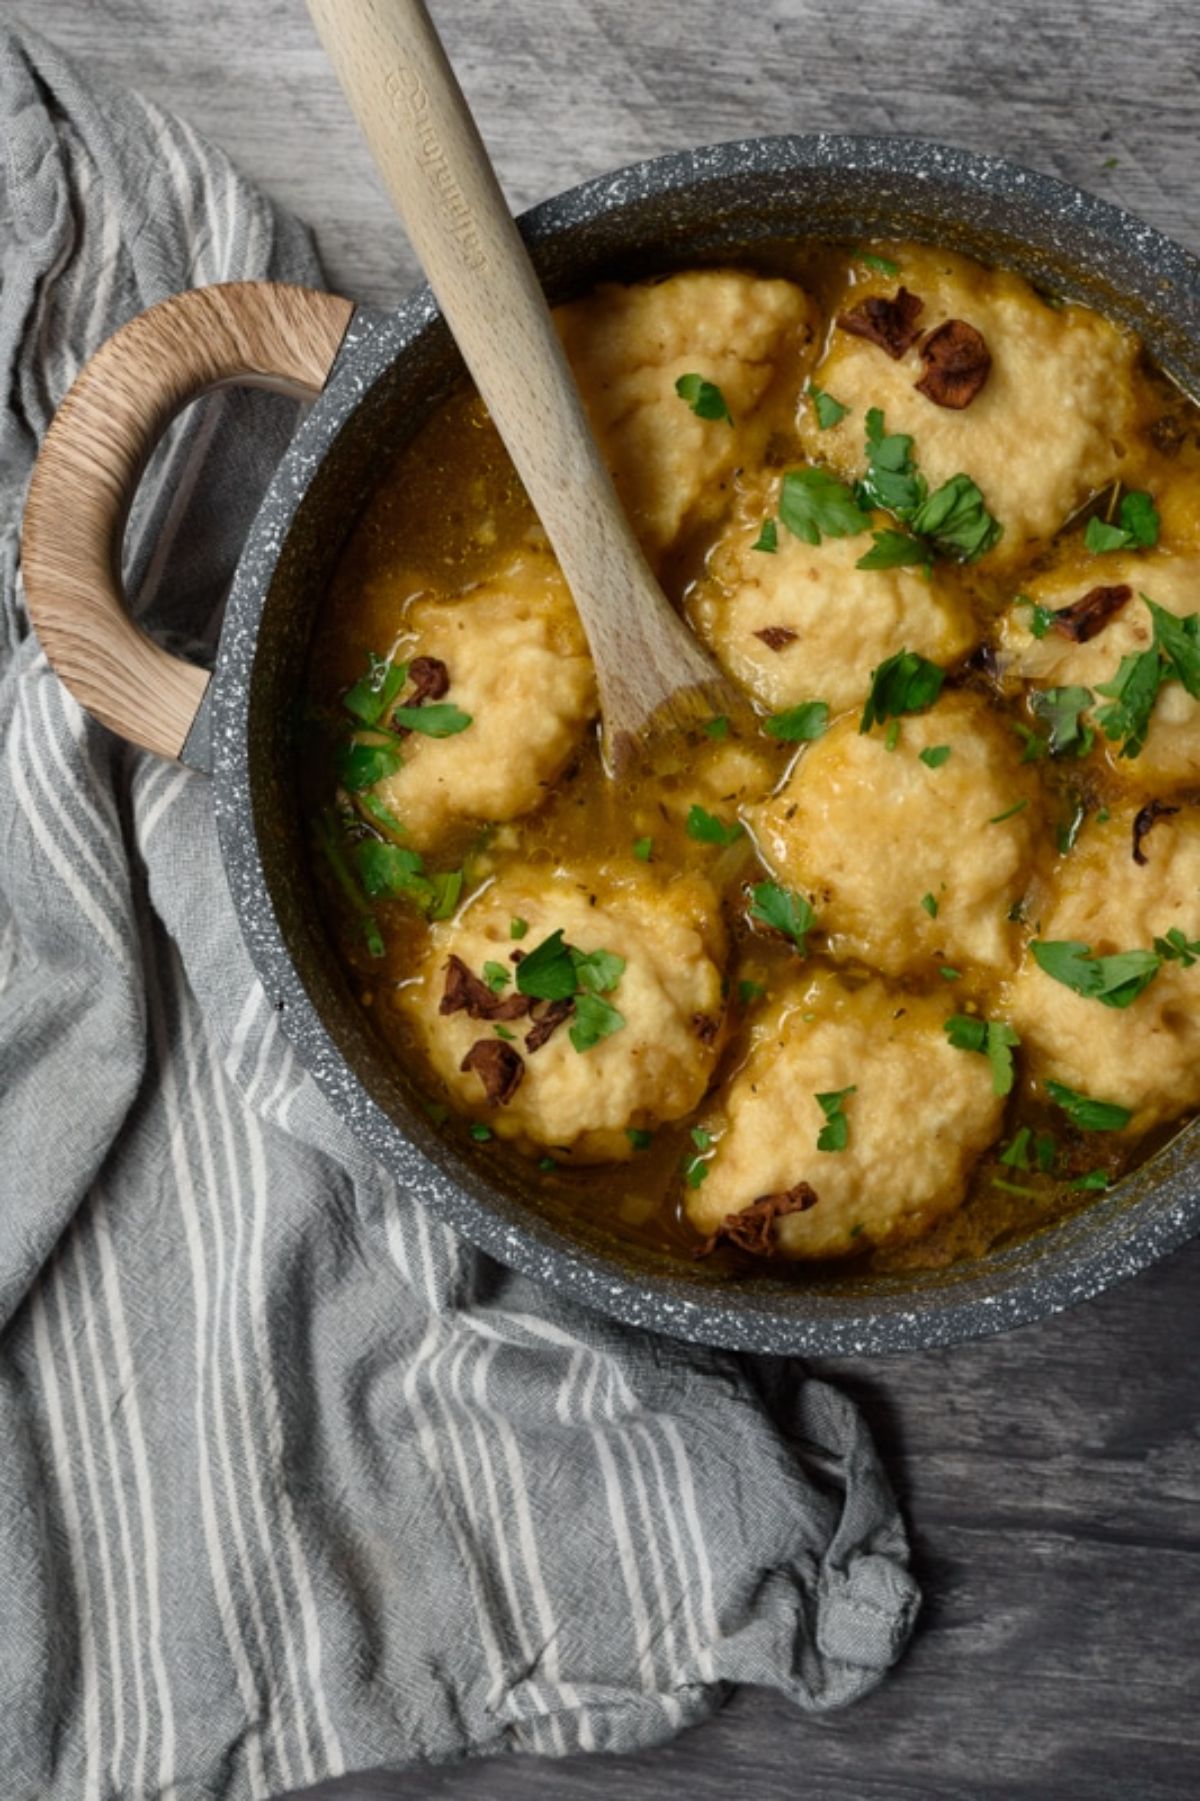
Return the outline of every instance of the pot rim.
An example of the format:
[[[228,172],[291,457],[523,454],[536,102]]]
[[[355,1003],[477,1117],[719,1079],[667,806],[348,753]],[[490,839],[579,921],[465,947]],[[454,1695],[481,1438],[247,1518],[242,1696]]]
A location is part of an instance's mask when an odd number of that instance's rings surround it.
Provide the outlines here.
[[[299,428],[274,474],[246,542],[229,597],[213,684],[213,800],[223,861],[249,954],[285,1034],[335,1110],[410,1194],[488,1255],[630,1325],[726,1348],[773,1353],[867,1354],[949,1345],[1048,1317],[1147,1267],[1200,1231],[1200,1188],[1193,1157],[1200,1120],[1098,1202],[1022,1244],[948,1271],[945,1282],[909,1299],[885,1284],[827,1293],[736,1275],[702,1288],[669,1270],[635,1272],[616,1255],[583,1247],[570,1230],[517,1205],[430,1128],[402,1126],[368,1091],[318,1011],[286,944],[263,864],[252,784],[249,713],[259,622],[281,550],[319,466],[370,390],[440,317],[432,295],[423,285],[365,331],[352,331],[329,384]],[[533,249],[646,197],[661,199],[742,173],[777,178],[821,170],[946,185],[969,196],[987,194],[1038,219],[1051,242],[1063,218],[1096,261],[1072,253],[1063,264],[1095,275],[1114,244],[1147,271],[1192,340],[1200,343],[1200,259],[1109,201],[1018,165],[923,139],[819,134],[741,139],[649,159],[568,189],[520,216],[521,230]]]

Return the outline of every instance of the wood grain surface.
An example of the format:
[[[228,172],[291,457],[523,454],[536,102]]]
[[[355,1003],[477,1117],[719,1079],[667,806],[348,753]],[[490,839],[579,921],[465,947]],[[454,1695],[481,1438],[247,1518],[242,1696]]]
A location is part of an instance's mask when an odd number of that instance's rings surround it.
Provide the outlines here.
[[[911,1522],[927,1607],[907,1660],[872,1698],[844,1714],[813,1721],[766,1693],[741,1694],[715,1719],[660,1751],[617,1760],[500,1761],[348,1779],[313,1792],[347,1801],[471,1797],[476,1801],[694,1800],[805,1801],[1193,1801],[1200,1792],[1200,1402],[1196,1373],[1200,1244],[1133,1283],[1054,1321],[978,1345],[901,1359],[844,1361],[823,1370],[861,1400],[884,1448]],[[718,0],[433,0],[433,10],[512,202],[518,208],[588,175],[670,148],[765,131],[842,129],[927,135],[1021,160],[1117,199],[1195,249],[1200,247],[1195,145],[1200,127],[1200,8],[1135,0],[1080,0],[1075,4],[854,0],[769,0],[753,9]],[[403,291],[415,268],[299,0],[26,0],[26,17],[91,65],[185,113],[271,191],[316,225],[332,286],[379,303]]]

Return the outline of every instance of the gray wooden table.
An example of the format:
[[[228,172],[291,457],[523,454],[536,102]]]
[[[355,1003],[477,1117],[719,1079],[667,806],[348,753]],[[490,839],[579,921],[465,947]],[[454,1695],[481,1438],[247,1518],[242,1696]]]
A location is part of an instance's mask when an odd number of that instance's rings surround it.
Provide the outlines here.
[[[718,1718],[665,1749],[633,1758],[544,1764],[516,1760],[349,1779],[314,1792],[326,1797],[582,1798],[617,1792],[639,1801],[678,1796],[840,1801],[1193,1801],[1200,1792],[1200,1398],[1193,1370],[1200,1285],[1200,1245],[1135,1283],[1048,1325],[947,1353],[830,1365],[826,1372],[857,1397],[873,1423],[909,1513],[926,1603],[920,1632],[903,1666],[874,1697],[844,1715],[813,1722],[766,1694],[740,1694]],[[434,0],[437,17],[514,205],[521,207],[579,179],[666,149],[759,132],[824,129],[928,135],[1024,161],[1115,198],[1198,250],[1200,245],[1195,145],[1200,126],[1200,9],[1175,0],[1080,0],[1070,9],[1039,0],[909,0],[767,0],[752,10],[727,0]],[[413,282],[414,266],[297,0],[24,0],[23,15],[91,65],[181,111],[317,230],[332,285],[357,298],[384,304]]]

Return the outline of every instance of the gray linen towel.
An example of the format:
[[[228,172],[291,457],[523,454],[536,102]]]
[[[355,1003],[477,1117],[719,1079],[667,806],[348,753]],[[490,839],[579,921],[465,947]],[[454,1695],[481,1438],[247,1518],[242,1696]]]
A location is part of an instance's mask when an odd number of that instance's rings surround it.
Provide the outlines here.
[[[135,96],[100,92],[33,33],[0,32],[0,354],[5,396],[0,459],[0,1786],[6,1798],[268,1796],[347,1769],[490,1752],[628,1749],[663,1739],[716,1707],[730,1683],[770,1684],[813,1711],[845,1704],[872,1688],[902,1649],[917,1606],[902,1526],[862,1421],[847,1401],[794,1366],[762,1367],[619,1328],[501,1269],[457,1239],[363,1154],[293,1059],[250,968],[225,891],[204,778],[124,747],[85,718],[50,673],[23,612],[16,543],[21,499],[40,434],[80,363],[115,325],[176,288],[233,277],[320,279],[310,242],[186,125]],[[131,591],[157,635],[194,653],[202,646],[253,503],[293,420],[277,400],[228,394],[181,424],[147,476],[132,525]]]

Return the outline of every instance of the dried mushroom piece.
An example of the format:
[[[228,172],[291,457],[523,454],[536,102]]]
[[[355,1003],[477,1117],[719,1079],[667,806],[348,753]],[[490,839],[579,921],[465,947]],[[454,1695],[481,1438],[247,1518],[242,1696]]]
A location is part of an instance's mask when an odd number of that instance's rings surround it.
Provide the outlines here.
[[[899,360],[911,347],[919,335],[918,319],[924,308],[924,301],[901,286],[894,297],[869,296],[848,312],[838,316],[836,323],[843,330],[879,346],[894,360]]]
[[[761,640],[771,651],[780,652],[797,639],[798,634],[794,630],[781,626],[769,626],[756,631],[752,634]]]
[[[1050,620],[1050,628],[1074,642],[1085,643],[1095,637],[1132,597],[1132,588],[1125,584],[1092,587],[1080,600],[1054,612]]]
[[[786,1191],[762,1196],[740,1211],[728,1214],[694,1253],[697,1258],[706,1257],[714,1251],[722,1237],[739,1249],[759,1256],[774,1256],[776,1249],[773,1233],[774,1222],[785,1215],[806,1211],[816,1204],[819,1197],[809,1183],[801,1181]]]
[[[525,1039],[526,1050],[532,1054],[539,1050],[549,1039],[558,1027],[574,1013],[576,1003],[573,996],[550,1002],[537,1004],[543,1009],[534,1015],[534,1022]]]
[[[503,998],[495,992],[456,955],[451,953],[446,964],[446,984],[439,1008],[441,1016],[464,1010],[470,1018],[492,1022],[514,1020],[527,1014],[530,1007],[529,996],[518,993]]]
[[[1179,813],[1180,807],[1154,798],[1144,805],[1134,817],[1132,832],[1132,856],[1135,863],[1141,866],[1149,864],[1143,848],[1143,841],[1158,820]]]
[[[462,1072],[472,1071],[478,1075],[483,1085],[488,1102],[493,1105],[506,1105],[512,1098],[520,1084],[525,1072],[525,1063],[514,1047],[497,1038],[479,1040],[470,1047],[460,1066]]]
[[[972,402],[986,383],[992,364],[991,354],[981,331],[964,320],[955,318],[946,321],[928,334],[921,345],[920,353],[925,366],[925,374],[915,385],[918,391],[939,406],[953,410],[963,410]]]

